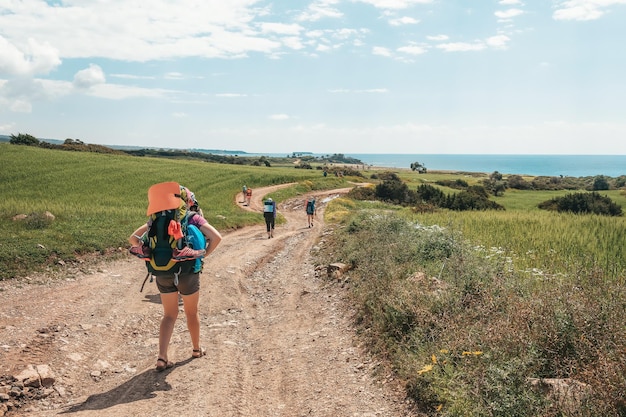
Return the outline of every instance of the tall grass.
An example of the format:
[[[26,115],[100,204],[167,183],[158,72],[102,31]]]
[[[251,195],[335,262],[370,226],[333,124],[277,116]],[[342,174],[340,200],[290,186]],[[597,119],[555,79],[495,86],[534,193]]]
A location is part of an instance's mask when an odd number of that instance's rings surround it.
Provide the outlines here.
[[[512,258],[514,266],[521,276],[548,277],[563,275],[576,278],[581,271],[596,269],[602,270],[604,279],[624,280],[623,272],[626,267],[626,254],[623,250],[623,244],[626,240],[626,219],[619,217],[612,217],[593,215],[582,215],[548,212],[466,212],[462,213],[446,212],[424,214],[412,216],[413,219],[427,225],[438,225],[461,231],[464,237],[475,245],[488,249],[496,248]]]
[[[235,203],[235,197],[245,183],[250,188],[298,181],[300,190],[338,186],[336,180],[322,177],[320,171],[264,167],[224,165],[196,161],[71,152],[5,144],[0,144],[0,232],[3,236],[0,253],[0,280],[23,275],[34,269],[55,264],[59,261],[71,261],[79,254],[108,252],[112,248],[126,248],[128,235],[145,220],[145,210],[147,206],[147,190],[152,184],[165,181],[177,181],[194,191],[208,221],[222,231],[263,222],[260,215],[241,210]],[[32,214],[31,219],[40,218],[45,211],[51,212],[56,218],[50,223],[28,221],[16,222],[11,219],[18,214]]]
[[[406,212],[388,210],[382,205],[366,205],[337,198],[327,209],[327,215],[336,216],[340,225],[321,251],[319,262],[344,261],[355,268],[349,273],[351,293],[358,310],[358,328],[375,354],[385,357],[421,411],[429,415],[460,416],[548,416],[568,415],[589,416],[624,416],[626,412],[624,397],[626,390],[626,290],[623,283],[624,268],[611,277],[592,264],[579,263],[574,275],[560,275],[558,279],[546,279],[546,275],[531,275],[514,265],[522,259],[513,259],[501,248],[476,245],[465,233],[472,227],[460,229],[407,220]],[[573,378],[591,387],[591,393],[572,406],[557,401],[535,390],[529,382],[530,378]],[[563,256],[573,262],[576,254],[557,251],[552,255],[553,265],[564,266]],[[611,224],[594,219],[585,224],[598,230]],[[537,233],[539,238],[547,236],[541,223],[526,234]],[[523,224],[509,232],[514,238],[529,225]],[[565,217],[561,225],[576,218]]]

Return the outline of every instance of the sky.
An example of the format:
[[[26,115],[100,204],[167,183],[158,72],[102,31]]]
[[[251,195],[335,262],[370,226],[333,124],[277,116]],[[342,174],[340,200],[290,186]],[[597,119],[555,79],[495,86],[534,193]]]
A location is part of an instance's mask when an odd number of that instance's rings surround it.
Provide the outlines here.
[[[626,154],[626,0],[149,0],[0,0],[0,135],[27,133],[38,138],[77,139],[87,143],[187,149],[235,150],[253,153],[280,153],[527,154]]]

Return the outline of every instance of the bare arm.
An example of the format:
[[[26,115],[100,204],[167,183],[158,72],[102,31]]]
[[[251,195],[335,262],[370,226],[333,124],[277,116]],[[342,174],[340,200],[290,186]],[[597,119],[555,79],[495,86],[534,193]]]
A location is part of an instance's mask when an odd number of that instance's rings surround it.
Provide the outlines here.
[[[142,242],[141,238],[146,232],[148,228],[147,224],[143,224],[143,225],[136,229],[133,233],[128,239],[129,243],[133,246],[141,246],[143,242]]]
[[[206,223],[200,227],[201,232],[205,235],[208,243],[205,256],[209,254],[214,251],[221,241],[222,237],[220,233],[211,225],[208,223]]]

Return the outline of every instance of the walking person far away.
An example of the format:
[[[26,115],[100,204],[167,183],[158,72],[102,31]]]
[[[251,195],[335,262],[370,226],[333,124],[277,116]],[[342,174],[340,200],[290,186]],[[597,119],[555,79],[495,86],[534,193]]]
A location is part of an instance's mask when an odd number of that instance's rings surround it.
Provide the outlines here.
[[[307,215],[308,226],[309,228],[313,227],[313,218],[316,214],[316,205],[315,207],[316,200],[314,196],[311,196],[307,201],[305,208]]]
[[[276,209],[276,202],[271,199],[273,198],[269,198],[264,201],[264,212],[263,212],[266,225],[267,235],[268,233],[268,239],[273,238],[273,232],[275,227]]]
[[[128,239],[131,245],[130,253],[146,261],[148,272],[156,277],[156,284],[160,294],[163,311],[159,332],[159,350],[155,370],[160,371],[173,367],[174,363],[169,360],[168,351],[169,345],[179,311],[178,301],[181,296],[192,346],[192,358],[204,356],[205,352],[200,343],[200,317],[198,312],[200,283],[200,274],[202,267],[202,258],[215,250],[222,238],[221,234],[200,215],[190,210],[196,200],[188,189],[175,182],[168,182],[153,185],[148,191],[148,221],[134,231]]]
[[[251,203],[252,191],[252,190],[249,186],[246,190],[245,195],[245,201],[246,201],[245,205],[249,207]]]

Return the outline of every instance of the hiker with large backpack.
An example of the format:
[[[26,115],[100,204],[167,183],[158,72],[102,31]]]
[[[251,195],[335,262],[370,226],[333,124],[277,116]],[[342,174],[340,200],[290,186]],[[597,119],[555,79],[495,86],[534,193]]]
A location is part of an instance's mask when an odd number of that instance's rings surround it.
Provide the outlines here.
[[[312,196],[312,197],[308,199],[305,206],[305,210],[307,214],[307,218],[308,226],[309,228],[313,227],[313,218],[316,214],[316,209],[315,205],[316,201],[314,196]]]
[[[214,251],[222,239],[221,234],[202,217],[188,209],[195,203],[191,191],[175,182],[154,184],[148,191],[147,223],[137,228],[129,238],[131,246],[130,253],[145,261],[149,276],[155,276],[163,310],[159,334],[159,351],[156,367],[157,372],[170,368],[175,364],[168,357],[168,348],[178,314],[178,301],[180,293],[192,344],[192,358],[204,356],[205,352],[200,343],[200,319],[198,309],[199,302],[200,274],[202,267],[202,258]]]
[[[268,199],[264,201],[264,209],[263,213],[266,225],[267,235],[268,233],[268,239],[273,237],[273,233],[275,226],[275,220],[277,212],[276,207],[276,202],[272,198],[268,198]]]

